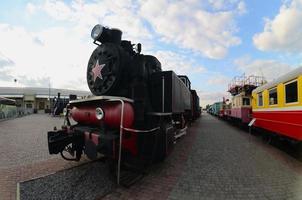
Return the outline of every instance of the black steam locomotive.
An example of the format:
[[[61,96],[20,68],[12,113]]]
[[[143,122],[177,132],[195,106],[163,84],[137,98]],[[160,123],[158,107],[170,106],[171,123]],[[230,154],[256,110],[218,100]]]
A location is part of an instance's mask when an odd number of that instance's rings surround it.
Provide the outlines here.
[[[117,29],[109,29],[97,24],[93,29],[91,35],[97,47],[92,54],[88,63],[87,72],[87,83],[94,96],[86,99],[71,101],[67,107],[66,119],[67,123],[62,129],[48,132],[48,138],[49,154],[56,154],[61,153],[62,157],[69,160],[79,160],[83,152],[91,159],[96,159],[99,153],[118,161],[119,167],[122,162],[147,163],[162,161],[170,152],[176,139],[186,133],[187,124],[200,116],[199,98],[194,90],[190,90],[190,82],[187,76],[178,76],[172,71],[162,71],[161,64],[155,56],[141,54],[141,44],[133,45],[130,41],[122,40],[122,32]],[[78,123],[70,125],[69,116]],[[67,157],[65,152],[69,153],[72,157]]]

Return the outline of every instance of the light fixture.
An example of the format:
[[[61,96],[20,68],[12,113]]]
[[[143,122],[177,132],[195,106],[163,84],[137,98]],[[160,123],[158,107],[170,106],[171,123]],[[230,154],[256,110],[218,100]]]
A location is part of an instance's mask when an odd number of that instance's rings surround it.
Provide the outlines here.
[[[96,113],[95,111],[96,115],[96,117],[99,121],[100,120],[104,117],[104,113],[102,109],[98,107],[97,109],[96,107]]]
[[[101,35],[103,31],[104,27],[102,25],[98,24],[96,25],[95,25],[91,32],[91,37],[95,40],[97,40]]]

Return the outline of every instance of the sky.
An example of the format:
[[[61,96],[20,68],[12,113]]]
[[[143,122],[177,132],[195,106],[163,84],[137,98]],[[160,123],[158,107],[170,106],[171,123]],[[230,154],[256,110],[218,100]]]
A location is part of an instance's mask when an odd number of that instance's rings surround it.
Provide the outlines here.
[[[244,75],[258,75],[263,76],[270,81],[301,65],[302,29],[302,0],[187,0],[183,1],[171,0],[101,0],[97,1],[75,0],[60,1],[56,0],[9,0],[0,2],[0,86],[23,87],[49,87],[82,90],[89,90],[86,81],[86,69],[89,58],[92,52],[96,47],[90,37],[91,29],[97,24],[113,28],[118,28],[123,31],[123,39],[142,44],[142,53],[156,56],[161,63],[163,70],[172,70],[179,74],[185,74],[190,78],[193,88],[197,90],[202,106],[217,101],[221,101],[223,97],[227,97],[228,84],[234,76]]]

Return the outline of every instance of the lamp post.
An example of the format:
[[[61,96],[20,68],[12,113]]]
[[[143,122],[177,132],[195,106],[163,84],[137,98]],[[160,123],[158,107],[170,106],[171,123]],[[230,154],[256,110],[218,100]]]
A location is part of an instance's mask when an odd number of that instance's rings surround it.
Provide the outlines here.
[[[19,107],[18,105],[19,103],[16,103],[17,111],[17,115],[16,113],[17,117],[20,117],[21,116],[22,108],[20,104],[20,107],[20,108],[17,107]],[[23,106],[23,111],[25,110],[24,105],[25,107],[24,99],[24,95],[22,101]],[[17,87],[17,81],[18,81],[15,77],[14,80],[13,80],[15,84],[15,87]],[[16,102],[17,102],[17,98],[15,98]],[[21,100],[20,102],[19,100],[20,103],[21,104]]]
[[[51,88],[50,77],[48,77],[49,83],[48,87],[49,86],[48,94],[49,92],[48,96],[50,97],[48,97],[49,101],[49,114],[51,114],[51,97],[50,99]]]

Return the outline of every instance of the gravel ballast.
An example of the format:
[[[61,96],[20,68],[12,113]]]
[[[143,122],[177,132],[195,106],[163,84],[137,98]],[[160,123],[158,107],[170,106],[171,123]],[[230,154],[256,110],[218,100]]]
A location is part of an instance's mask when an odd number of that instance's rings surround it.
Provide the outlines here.
[[[20,183],[20,200],[45,199],[58,199],[62,200],[66,199],[83,200],[90,200],[98,198],[103,196],[111,192],[116,186],[113,176],[110,172],[107,164],[99,161],[95,161],[87,164],[65,170],[43,177],[23,182]]]

